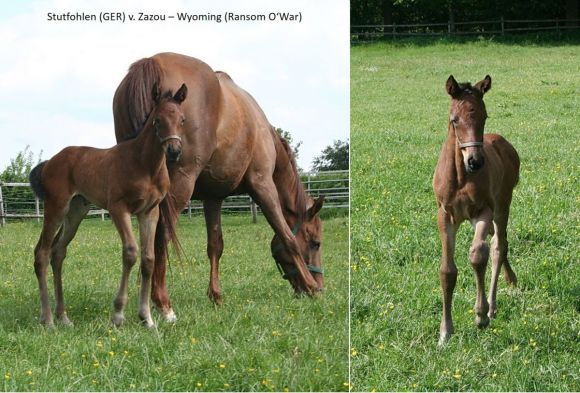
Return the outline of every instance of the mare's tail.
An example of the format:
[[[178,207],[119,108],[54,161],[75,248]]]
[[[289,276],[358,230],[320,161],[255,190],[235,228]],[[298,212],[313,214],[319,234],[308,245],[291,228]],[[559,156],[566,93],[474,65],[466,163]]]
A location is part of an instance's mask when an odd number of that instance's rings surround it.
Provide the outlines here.
[[[30,185],[34,193],[40,200],[44,200],[46,196],[46,192],[42,184],[41,179],[42,171],[47,161],[43,161],[36,166],[32,169],[29,175],[29,179]]]
[[[155,260],[159,261],[161,257],[167,257],[167,244],[170,240],[178,258],[181,259],[183,254],[183,249],[177,237],[176,228],[176,223],[179,213],[176,209],[174,197],[172,194],[168,193],[159,205],[159,219],[156,230],[155,241]]]

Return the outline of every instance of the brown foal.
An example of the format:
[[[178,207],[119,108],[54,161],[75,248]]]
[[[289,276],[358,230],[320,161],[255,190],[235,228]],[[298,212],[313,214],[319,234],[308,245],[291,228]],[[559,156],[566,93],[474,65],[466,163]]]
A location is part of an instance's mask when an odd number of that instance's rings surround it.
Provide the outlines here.
[[[181,139],[185,119],[180,106],[187,96],[187,88],[184,83],[174,96],[169,92],[162,97],[156,84],[153,88],[153,99],[155,105],[138,137],[108,149],[72,146],[64,149],[48,161],[41,163],[30,172],[31,186],[38,197],[44,200],[44,224],[35,252],[35,270],[39,284],[41,307],[40,322],[48,326],[54,325],[48,298],[47,281],[47,268],[49,260],[53,269],[56,304],[56,317],[64,324],[71,324],[66,314],[63,297],[61,271],[68,244],[74,237],[82,220],[89,211],[89,202],[108,210],[122,240],[123,271],[120,285],[114,304],[113,323],[118,327],[124,320],[124,308],[127,302],[128,282],[130,272],[137,259],[137,247],[131,224],[131,215],[136,215],[139,222],[141,250],[141,282],[139,315],[145,326],[154,327],[149,305],[151,280],[154,264],[154,237],[159,215],[159,203],[167,194],[170,184],[166,161],[178,161],[181,154]]]
[[[443,314],[441,323],[439,345],[444,344],[454,331],[451,313],[452,297],[457,277],[457,269],[454,261],[455,235],[463,220],[469,220],[475,230],[469,256],[475,274],[477,294],[474,308],[476,324],[483,329],[496,314],[496,302],[497,282],[500,269],[503,264],[506,281],[510,284],[516,284],[516,277],[508,262],[507,225],[513,190],[518,181],[520,161],[517,152],[507,140],[496,134],[483,135],[487,114],[483,99],[484,94],[491,89],[491,79],[489,75],[473,86],[468,83],[458,84],[452,75],[447,79],[446,90],[451,98],[447,139],[443,145],[433,179],[433,186],[438,205],[438,224],[442,247],[442,257],[440,269],[440,280],[443,296]],[[490,250],[486,240],[487,234],[492,234],[491,245],[492,272],[489,299],[485,295],[485,273]]]

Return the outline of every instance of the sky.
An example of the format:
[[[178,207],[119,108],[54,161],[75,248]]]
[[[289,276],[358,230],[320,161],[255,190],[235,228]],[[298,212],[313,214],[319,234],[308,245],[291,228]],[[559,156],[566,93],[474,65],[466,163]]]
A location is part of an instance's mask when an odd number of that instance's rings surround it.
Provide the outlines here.
[[[214,69],[227,72],[237,84],[252,94],[264,111],[271,124],[290,132],[295,142],[302,141],[297,164],[307,171],[312,167],[312,159],[335,140],[347,140],[349,135],[349,0],[243,0],[222,0],[210,1],[192,0],[98,1],[47,0],[4,2],[0,3],[0,146],[0,172],[4,169],[16,155],[28,146],[37,158],[42,150],[42,159],[48,159],[66,146],[82,145],[106,148],[115,144],[112,110],[112,99],[116,88],[134,61],[161,52],[177,52],[198,58]],[[228,12],[245,15],[284,12],[301,15],[301,21],[210,21],[185,22],[167,18],[178,13],[224,16]],[[48,21],[48,14],[84,13],[96,15],[98,21]],[[128,21],[128,14],[138,18],[140,13],[166,15],[166,21]],[[125,21],[99,22],[99,15],[104,12],[125,13]]]

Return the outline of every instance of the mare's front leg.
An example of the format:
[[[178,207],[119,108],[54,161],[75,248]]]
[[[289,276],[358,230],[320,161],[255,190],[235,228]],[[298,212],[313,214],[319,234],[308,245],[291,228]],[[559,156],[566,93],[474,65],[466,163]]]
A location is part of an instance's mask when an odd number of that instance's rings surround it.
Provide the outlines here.
[[[120,211],[114,210],[110,210],[111,217],[121,238],[122,244],[122,255],[123,269],[120,284],[114,303],[114,313],[112,317],[113,324],[118,327],[124,322],[124,309],[127,303],[128,295],[128,282],[131,270],[135,263],[137,258],[137,247],[131,224],[131,216],[128,210],[124,209],[120,209]]]
[[[203,203],[207,234],[207,252],[210,262],[210,279],[207,293],[210,300],[217,305],[222,305],[222,300],[219,279],[219,260],[222,255],[224,245],[221,224],[221,208],[223,200],[204,200]]]
[[[486,241],[486,238],[490,231],[492,223],[493,214],[490,208],[485,208],[476,218],[472,219],[472,223],[475,229],[475,233],[470,250],[470,261],[473,268],[476,280],[476,300],[474,308],[475,315],[475,323],[481,328],[487,327],[489,323],[488,310],[489,312],[489,304],[486,298],[485,291],[485,273],[489,256],[489,247]]]
[[[155,252],[154,248],[156,227],[159,217],[159,206],[157,205],[149,211],[138,215],[139,224],[141,249],[141,284],[140,297],[139,316],[146,327],[151,328],[155,326],[151,316],[149,300],[151,293],[151,284],[155,261]]]
[[[53,272],[56,304],[56,316],[64,325],[73,325],[66,313],[65,309],[62,282],[62,265],[67,253],[67,247],[77,233],[79,225],[88,212],[90,207],[89,203],[81,196],[76,196],[71,200],[68,212],[60,231],[55,240],[52,249],[51,264]]]
[[[445,344],[454,332],[454,328],[452,320],[452,299],[457,277],[457,269],[454,261],[455,241],[455,237],[459,224],[451,222],[451,218],[441,206],[438,211],[438,226],[442,247],[442,254],[441,263],[439,271],[440,283],[442,291],[443,303],[443,309],[442,318],[440,326],[440,331],[439,346]]]
[[[283,215],[277,190],[273,180],[260,176],[255,179],[251,177],[250,181],[252,190],[252,196],[261,208],[270,225],[278,236],[292,260],[294,265],[298,272],[298,284],[308,295],[313,296],[320,290],[317,283],[308,269],[305,262],[300,253],[298,245],[295,237],[288,225]]]

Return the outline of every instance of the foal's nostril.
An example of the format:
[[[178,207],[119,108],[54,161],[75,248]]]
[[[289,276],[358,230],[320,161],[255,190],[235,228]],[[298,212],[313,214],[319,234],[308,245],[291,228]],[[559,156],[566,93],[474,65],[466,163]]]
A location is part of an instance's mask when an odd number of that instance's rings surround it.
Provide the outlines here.
[[[472,157],[471,156],[468,160],[468,166],[471,171],[476,171],[482,168],[484,164],[484,158],[476,159]]]
[[[179,160],[181,153],[181,151],[176,149],[171,149],[171,148],[167,150],[166,154],[167,160],[171,162],[175,162]]]

